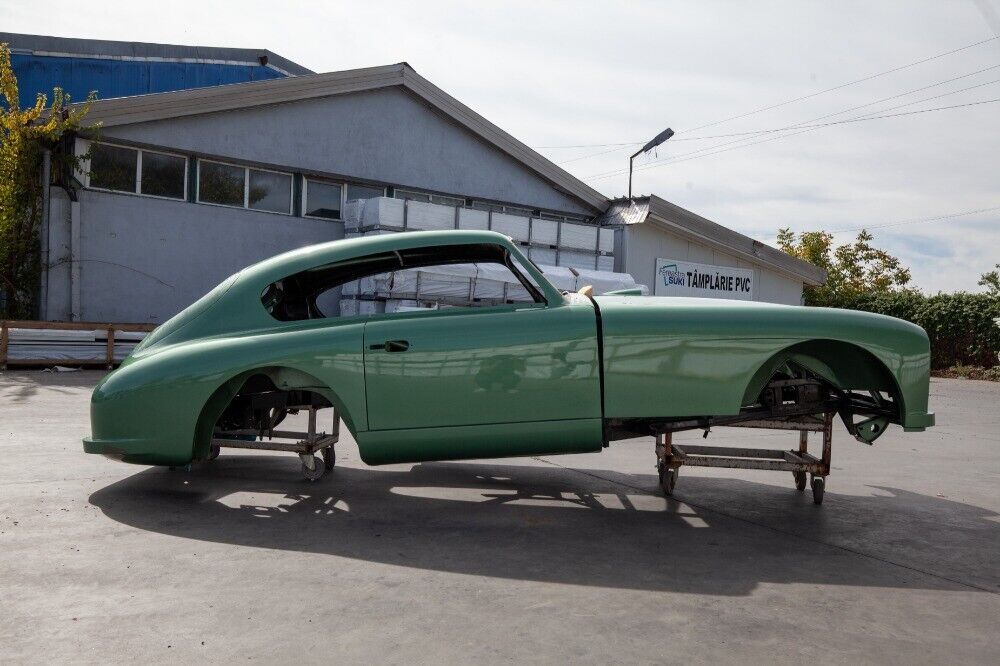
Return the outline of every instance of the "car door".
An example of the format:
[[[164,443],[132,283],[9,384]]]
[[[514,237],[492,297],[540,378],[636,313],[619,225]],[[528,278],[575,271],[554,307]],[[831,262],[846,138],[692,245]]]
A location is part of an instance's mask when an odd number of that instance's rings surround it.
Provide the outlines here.
[[[532,303],[387,314],[368,320],[364,332],[365,383],[370,430],[376,431],[601,418],[601,408],[596,313],[590,300],[576,296],[558,304]]]

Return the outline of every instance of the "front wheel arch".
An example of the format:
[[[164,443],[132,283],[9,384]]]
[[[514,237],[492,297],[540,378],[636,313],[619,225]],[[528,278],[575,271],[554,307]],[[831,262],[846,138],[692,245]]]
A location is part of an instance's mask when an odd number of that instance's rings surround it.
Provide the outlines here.
[[[193,443],[193,456],[195,460],[204,459],[209,453],[212,435],[215,425],[227,407],[250,378],[258,375],[266,377],[279,389],[284,390],[299,389],[318,393],[324,397],[333,405],[353,436],[356,432],[354,420],[337,392],[313,375],[300,370],[283,366],[264,366],[243,371],[221,383],[207,400],[200,413],[196,425]]]
[[[814,339],[789,346],[771,356],[755,373],[746,387],[743,398],[743,406],[755,403],[767,382],[787,363],[799,365],[839,389],[846,390],[882,391],[890,394],[898,406],[900,419],[905,412],[902,392],[896,379],[888,367],[872,353],[857,345],[837,340]]]

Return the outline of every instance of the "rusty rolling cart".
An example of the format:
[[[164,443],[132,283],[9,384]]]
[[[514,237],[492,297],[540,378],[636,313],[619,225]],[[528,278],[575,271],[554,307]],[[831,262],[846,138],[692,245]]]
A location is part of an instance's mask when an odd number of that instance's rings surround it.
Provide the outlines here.
[[[211,443],[210,460],[215,459],[223,448],[283,451],[299,454],[302,464],[302,472],[306,479],[312,481],[320,478],[335,466],[335,445],[339,441],[340,427],[340,417],[337,408],[332,408],[332,430],[328,433],[324,431],[317,432],[317,411],[325,406],[312,402],[308,404],[286,406],[283,411],[290,413],[307,411],[307,432],[274,429],[280,420],[277,416],[278,410],[272,411],[273,417],[261,430],[249,429],[223,429],[216,426]],[[314,454],[321,453],[322,459]]]
[[[814,503],[822,504],[825,487],[825,478],[830,472],[833,412],[828,412],[822,415],[804,415],[740,421],[725,424],[729,427],[756,428],[799,431],[798,448],[788,450],[689,445],[679,446],[672,443],[673,432],[688,428],[680,427],[656,434],[657,469],[662,490],[668,496],[672,495],[678,476],[679,468],[685,465],[707,467],[785,471],[792,472],[797,491],[805,490],[809,474]],[[808,436],[810,432],[821,432],[823,440],[821,457],[817,458],[808,452]]]

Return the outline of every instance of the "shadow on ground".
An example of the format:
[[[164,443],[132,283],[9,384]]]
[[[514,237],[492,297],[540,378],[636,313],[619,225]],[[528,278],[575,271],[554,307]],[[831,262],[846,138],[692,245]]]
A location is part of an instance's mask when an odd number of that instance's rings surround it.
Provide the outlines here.
[[[301,480],[296,459],[271,456],[227,456],[189,472],[148,469],[93,493],[89,500],[113,520],[144,530],[198,540],[273,549],[322,553],[386,564],[456,573],[593,586],[740,596],[767,582],[968,590],[970,585],[995,592],[1000,582],[993,556],[1000,532],[994,513],[961,503],[882,487],[872,496],[840,496],[828,490],[825,506],[815,507],[808,493],[735,479],[687,477],[676,501],[659,497],[654,476],[590,470],[585,473],[558,467],[426,462],[408,471],[338,468],[314,484]]]

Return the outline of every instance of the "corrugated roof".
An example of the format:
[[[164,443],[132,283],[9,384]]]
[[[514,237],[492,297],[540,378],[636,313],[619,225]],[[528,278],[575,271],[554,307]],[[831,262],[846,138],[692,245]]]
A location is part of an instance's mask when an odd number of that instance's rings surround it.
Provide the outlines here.
[[[810,285],[819,285],[826,281],[826,271],[814,265],[705,218],[656,196],[652,195],[631,200],[619,199],[612,201],[607,211],[598,221],[602,224],[631,224],[652,223],[682,236],[735,255],[741,258],[793,276]]]
[[[60,37],[0,32],[0,41],[10,44],[12,51],[30,53],[41,56],[102,58],[144,60],[203,62],[234,64],[258,64],[260,56],[267,56],[267,66],[293,76],[308,75],[314,72],[267,49],[211,47]]]

